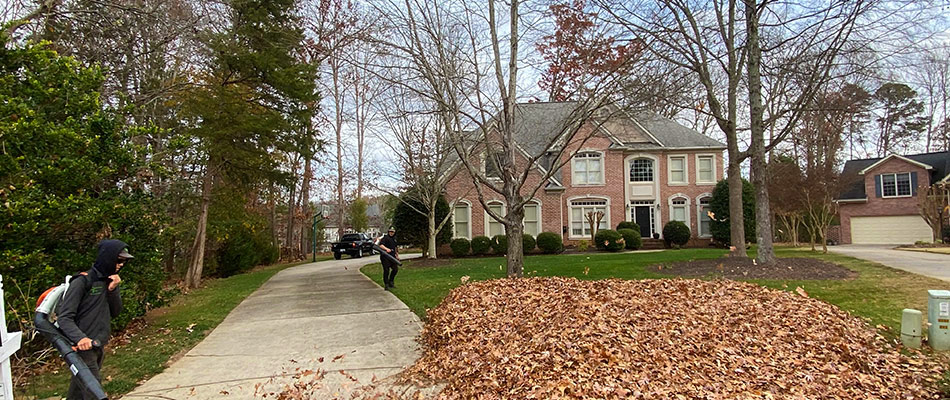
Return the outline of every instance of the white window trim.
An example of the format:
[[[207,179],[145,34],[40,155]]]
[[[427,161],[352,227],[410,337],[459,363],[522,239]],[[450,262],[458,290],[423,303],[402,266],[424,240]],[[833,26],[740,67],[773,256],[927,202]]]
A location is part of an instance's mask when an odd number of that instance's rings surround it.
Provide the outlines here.
[[[538,230],[537,234],[533,235],[535,238],[542,232],[544,232],[543,229],[542,205],[540,200],[534,199],[529,201],[524,205],[535,204],[537,207],[537,218]],[[524,231],[524,226],[525,220],[523,217],[522,224],[523,233],[528,233]]]
[[[718,182],[718,177],[716,165],[716,155],[713,153],[702,153],[695,155],[695,181],[697,185],[714,185]],[[700,158],[704,157],[711,157],[712,159],[711,165],[712,171],[712,181],[705,181],[701,180],[700,175]]]
[[[494,220],[488,213],[487,208],[483,210],[484,218],[483,228],[484,232],[484,236],[491,238],[489,227],[490,222],[502,223]],[[495,204],[498,204],[502,206],[502,217],[506,216],[507,210],[505,203],[499,200],[490,200],[484,203],[488,206]],[[505,231],[504,224],[502,224],[503,232],[500,234],[505,234],[504,229]]]
[[[468,214],[467,231],[467,237],[454,236],[455,230],[455,226],[456,222],[454,219],[454,207],[453,210],[453,238],[464,238],[470,240],[472,239],[472,204],[467,200],[458,200],[455,205],[455,209],[461,205],[465,205],[467,209]]]
[[[696,221],[697,221],[696,229],[697,237],[704,238],[708,238],[712,237],[711,230],[711,223],[710,226],[710,232],[704,234],[701,231],[701,223],[703,214],[701,200],[704,198],[708,198],[712,199],[712,193],[703,193],[696,197],[695,202],[697,217]]]
[[[605,200],[605,217],[603,221],[609,230],[612,225],[610,220],[611,208],[611,201],[609,197],[596,195],[587,195],[583,196],[574,196],[567,199],[568,221],[568,239],[577,240],[589,239],[590,237],[586,235],[577,236],[573,234],[573,216],[572,209],[573,207],[572,202],[580,200]],[[587,223],[586,219],[580,222]]]
[[[669,221],[674,221],[672,210],[673,212],[673,199],[683,199],[686,201],[685,208],[685,215],[686,221],[683,221],[688,228],[689,226],[692,234],[693,230],[691,223],[691,216],[689,210],[692,204],[690,197],[682,193],[678,193],[673,195],[668,198],[668,213]]]
[[[571,183],[571,187],[590,187],[605,186],[605,153],[602,151],[590,149],[585,149],[575,152],[571,159],[571,171],[570,169]],[[575,182],[575,163],[577,160],[577,155],[582,153],[595,153],[599,154],[601,168],[600,169],[600,183],[595,183],[579,184]]]
[[[914,190],[913,186],[913,182],[911,172],[898,172],[896,173],[890,173],[880,174],[881,184],[881,197],[889,199],[896,198],[908,198],[913,197]],[[908,177],[908,180],[910,188],[910,194],[906,195],[900,195],[897,182],[897,175],[904,175],[905,173]],[[884,191],[884,182],[883,178],[887,175],[893,175],[895,180],[894,181],[894,186],[896,195],[890,196],[886,195]]]
[[[667,184],[670,186],[685,186],[689,184],[688,176],[689,176],[688,172],[689,168],[688,163],[688,155],[667,155],[667,167],[668,177]],[[672,158],[682,158],[683,160],[684,167],[683,173],[684,181],[678,182],[674,182],[672,179]]]

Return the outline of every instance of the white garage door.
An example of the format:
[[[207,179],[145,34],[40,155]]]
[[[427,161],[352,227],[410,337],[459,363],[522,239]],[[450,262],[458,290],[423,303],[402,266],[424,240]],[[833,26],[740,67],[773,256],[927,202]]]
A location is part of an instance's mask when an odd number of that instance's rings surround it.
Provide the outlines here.
[[[852,243],[857,244],[911,244],[917,241],[932,241],[932,232],[929,226],[918,214],[909,216],[851,217],[851,229]]]

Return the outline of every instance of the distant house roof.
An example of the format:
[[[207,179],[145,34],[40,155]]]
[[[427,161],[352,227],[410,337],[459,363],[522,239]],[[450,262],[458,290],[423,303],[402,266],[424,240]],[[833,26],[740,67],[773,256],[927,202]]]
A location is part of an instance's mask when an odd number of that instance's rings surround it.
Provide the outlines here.
[[[847,161],[842,171],[841,178],[844,188],[837,200],[859,200],[867,198],[863,174],[876,165],[890,158],[899,158],[926,169],[930,167],[930,182],[937,182],[947,178],[950,173],[950,151],[920,154],[901,156],[894,155],[881,158],[860,159]]]

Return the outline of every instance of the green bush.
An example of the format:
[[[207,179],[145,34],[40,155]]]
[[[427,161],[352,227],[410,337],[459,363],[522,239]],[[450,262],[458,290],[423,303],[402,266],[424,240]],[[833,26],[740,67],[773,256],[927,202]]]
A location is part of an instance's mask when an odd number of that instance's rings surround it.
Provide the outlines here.
[[[399,228],[396,236],[399,243],[427,249],[428,243],[428,217],[419,211],[428,212],[428,205],[419,199],[420,195],[411,190],[400,195],[401,199],[397,204],[393,214],[393,225]],[[436,245],[448,244],[451,240],[453,225],[451,218],[436,235]],[[449,206],[444,196],[440,196],[436,203],[435,221],[440,221],[450,214]]]
[[[616,228],[618,232],[623,229],[628,229],[636,231],[639,235],[640,230],[640,226],[636,223],[631,221],[623,221],[618,224],[617,228]]]
[[[621,234],[613,230],[605,229],[597,232],[595,236],[595,243],[598,249],[609,251],[618,251],[624,249],[625,243]]]
[[[689,227],[680,221],[670,221],[664,226],[663,233],[664,239],[668,246],[672,244],[679,246],[683,246],[689,241],[691,234]]]
[[[563,244],[560,236],[555,233],[549,232],[541,232],[537,238],[537,246],[544,254],[556,254],[563,251]]]
[[[492,238],[492,249],[495,254],[499,255],[503,255],[507,253],[507,249],[508,243],[506,235],[497,235]]]
[[[585,240],[580,240],[577,246],[577,250],[580,252],[586,252],[589,250],[590,246],[589,241]]]
[[[463,257],[469,254],[471,250],[471,243],[468,239],[462,238],[457,238],[450,243],[450,247],[452,251],[453,257]]]
[[[523,248],[523,252],[528,253],[534,250],[536,246],[536,240],[532,235],[528,234],[523,234],[523,240],[522,238]]]
[[[472,253],[475,255],[482,255],[487,254],[492,247],[492,239],[485,236],[477,236],[472,239],[471,245],[472,249]]]
[[[635,230],[631,229],[619,229],[617,232],[623,237],[625,244],[625,249],[632,250],[638,249],[642,246],[642,242],[641,235],[639,229]]]
[[[709,225],[714,241],[724,244],[731,244],[731,231],[729,217],[729,203],[728,182],[725,180],[720,180],[715,187],[709,207],[715,217]],[[747,243],[755,242],[756,238],[755,221],[755,211],[754,188],[751,183],[744,179],[742,181],[742,199],[743,207],[745,239]]]
[[[133,137],[153,137],[152,129],[125,125],[123,114],[116,112],[98,92],[105,80],[99,67],[84,67],[78,60],[58,55],[49,45],[11,42],[6,35],[0,35],[0,144],[0,197],[3,211],[0,215],[0,268],[2,272],[8,329],[25,333],[20,353],[29,359],[33,352],[50,345],[44,338],[34,337],[29,316],[33,315],[37,297],[47,288],[62,283],[65,276],[89,269],[96,256],[96,244],[104,237],[125,241],[135,258],[121,273],[124,305],[122,313],[111,321],[117,331],[134,318],[168,300],[162,288],[165,277],[162,248],[167,238],[161,231],[167,224],[167,208],[146,187],[138,173],[155,171],[156,165],[146,164],[145,146],[132,141]]]

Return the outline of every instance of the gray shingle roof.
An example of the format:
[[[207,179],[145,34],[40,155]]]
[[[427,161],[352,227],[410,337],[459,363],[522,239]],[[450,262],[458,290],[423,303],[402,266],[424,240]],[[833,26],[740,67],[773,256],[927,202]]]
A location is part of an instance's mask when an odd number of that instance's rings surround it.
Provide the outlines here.
[[[847,161],[843,169],[840,177],[843,187],[842,193],[838,196],[838,200],[865,199],[867,195],[865,188],[864,176],[858,174],[859,172],[883,159],[884,158],[872,158],[870,159],[860,159]],[[930,172],[930,181],[935,182],[940,180],[950,174],[950,151],[944,152],[928,153],[903,156],[909,159],[925,164],[929,165],[934,168]]]
[[[612,116],[610,121],[604,122],[603,127],[622,143],[624,147],[641,149],[684,148],[725,148],[725,144],[653,112],[645,111],[633,115],[617,113]],[[515,106],[515,125],[512,133],[516,142],[532,155],[540,154],[546,150],[549,143],[559,132],[578,118],[578,102],[547,102],[545,103],[520,103]],[[624,117],[629,115],[634,121]]]

